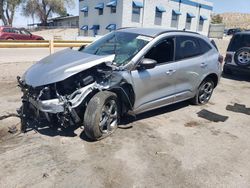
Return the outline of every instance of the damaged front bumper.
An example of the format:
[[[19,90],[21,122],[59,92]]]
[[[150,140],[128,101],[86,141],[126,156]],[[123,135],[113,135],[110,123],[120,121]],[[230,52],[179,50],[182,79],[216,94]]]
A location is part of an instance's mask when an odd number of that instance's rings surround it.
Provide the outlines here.
[[[18,80],[19,86],[23,93],[22,102],[23,104],[19,111],[18,111],[21,118],[21,122],[26,122],[21,124],[25,128],[22,128],[23,132],[26,132],[27,127],[29,127],[28,123],[25,123],[29,120],[33,120],[40,123],[45,121],[50,123],[52,127],[55,122],[59,124],[64,127],[71,125],[77,124],[81,122],[81,118],[77,115],[77,108],[84,106],[84,101],[89,94],[98,88],[98,84],[95,82],[86,86],[76,90],[72,94],[64,96],[60,95],[56,90],[56,95],[52,98],[46,99],[42,96],[46,94],[46,90],[48,90],[48,87],[42,87],[35,95],[31,87],[27,86],[19,77]]]
[[[69,110],[78,107],[89,94],[96,88],[96,84],[94,83],[85,87],[78,90],[77,90],[69,96],[66,97],[62,96],[58,96],[58,98],[54,99],[47,100],[43,100],[31,98],[28,98],[28,102],[29,102],[37,109],[42,112],[55,114],[65,112],[66,108],[69,108],[66,110]]]

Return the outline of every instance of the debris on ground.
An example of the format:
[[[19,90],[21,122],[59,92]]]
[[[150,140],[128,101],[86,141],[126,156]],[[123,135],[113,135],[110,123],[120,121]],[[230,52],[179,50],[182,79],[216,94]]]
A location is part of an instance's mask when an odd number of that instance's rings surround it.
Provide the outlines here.
[[[199,123],[195,121],[191,121],[184,124],[186,125],[183,126],[188,127],[195,127],[199,125]]]
[[[43,173],[43,178],[45,178],[49,177],[49,174],[45,173]]]
[[[227,105],[226,110],[238,113],[242,113],[248,115],[250,115],[250,108],[246,108],[246,105],[242,105],[242,104],[235,103],[234,106],[230,105]]]
[[[11,127],[8,127],[9,130],[7,131],[12,134],[16,134],[18,132],[17,125],[15,125]]]
[[[0,116],[0,120],[2,120],[12,117],[19,117],[18,114],[12,113],[8,113],[8,114]]]
[[[197,113],[199,115],[197,116],[213,122],[224,122],[229,118],[228,116],[224,116],[210,111],[204,109]]]

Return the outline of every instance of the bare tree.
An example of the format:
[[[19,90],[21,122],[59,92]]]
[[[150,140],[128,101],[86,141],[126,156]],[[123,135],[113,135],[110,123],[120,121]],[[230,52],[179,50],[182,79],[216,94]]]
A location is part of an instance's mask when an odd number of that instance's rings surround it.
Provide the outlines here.
[[[3,25],[8,25],[12,26],[13,21],[15,13],[15,12],[17,8],[22,2],[22,0],[0,0],[0,19],[2,19],[3,23],[5,24]]]
[[[49,15],[50,17],[53,13],[58,14],[62,16],[67,14],[66,6],[73,7],[74,5],[74,0],[26,0],[26,1],[23,6],[23,15],[27,17],[32,16],[33,19],[35,15],[39,18],[43,26],[46,26],[48,21]]]

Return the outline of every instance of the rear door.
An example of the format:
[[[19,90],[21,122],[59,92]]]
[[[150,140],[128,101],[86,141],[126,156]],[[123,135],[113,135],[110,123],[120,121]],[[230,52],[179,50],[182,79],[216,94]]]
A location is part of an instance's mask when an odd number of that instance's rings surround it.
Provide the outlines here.
[[[200,47],[200,45],[197,38],[196,37],[188,36],[177,36],[176,39],[176,60],[178,63],[178,68],[176,74],[176,92],[175,101],[180,101],[193,97],[196,90],[200,82],[200,80],[202,76],[206,71],[208,65],[204,56],[202,56],[202,51]]]

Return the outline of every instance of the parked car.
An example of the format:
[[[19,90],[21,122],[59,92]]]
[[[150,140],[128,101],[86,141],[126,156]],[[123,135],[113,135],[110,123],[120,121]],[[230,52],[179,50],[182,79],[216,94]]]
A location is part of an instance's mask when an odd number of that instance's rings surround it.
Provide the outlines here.
[[[243,73],[241,72],[250,73],[250,32],[248,31],[244,32],[241,32],[234,35],[231,40],[228,47],[226,56],[225,61],[223,72],[226,74],[231,74],[235,72],[241,73]]]
[[[232,29],[228,29],[227,34],[228,35],[234,35],[236,33],[241,32],[241,29],[239,28],[234,28]]]
[[[42,60],[28,69],[22,78],[18,78],[19,84],[23,92],[23,104],[20,110],[20,115],[22,123],[22,130],[25,131],[27,127],[28,118],[34,116],[36,120],[41,121],[44,119],[51,123],[58,123],[64,127],[73,126],[77,124],[83,125],[85,133],[90,139],[97,140],[104,138],[114,132],[117,127],[120,118],[125,114],[139,114],[154,109],[189,99],[195,104],[199,105],[206,104],[210,99],[214,89],[217,85],[220,79],[223,61],[218,51],[208,38],[196,33],[181,31],[158,29],[127,28],[112,32],[99,39],[85,48],[75,51],[71,49],[67,49],[54,54]]]
[[[44,40],[43,37],[36,35],[30,33],[30,32],[23,28],[19,28],[9,27],[2,26],[1,28],[0,26],[0,40]]]

